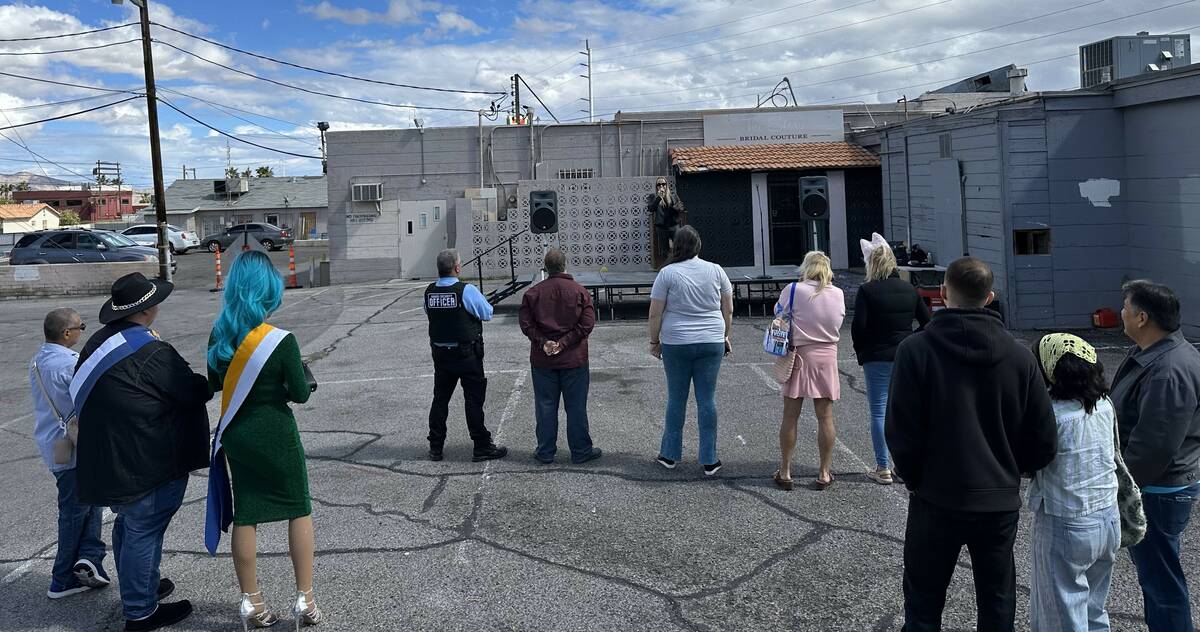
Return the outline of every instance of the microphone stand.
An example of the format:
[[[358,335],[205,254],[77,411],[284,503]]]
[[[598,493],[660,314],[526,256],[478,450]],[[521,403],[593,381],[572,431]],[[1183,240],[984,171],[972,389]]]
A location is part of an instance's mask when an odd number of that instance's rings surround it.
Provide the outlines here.
[[[773,276],[767,274],[766,269],[766,262],[768,254],[768,250],[765,238],[764,230],[767,217],[765,212],[766,210],[763,204],[760,187],[755,185],[756,196],[758,197],[760,211],[763,211],[762,217],[760,217],[760,242],[762,250],[762,274],[756,277],[757,280],[766,280],[773,279]]]

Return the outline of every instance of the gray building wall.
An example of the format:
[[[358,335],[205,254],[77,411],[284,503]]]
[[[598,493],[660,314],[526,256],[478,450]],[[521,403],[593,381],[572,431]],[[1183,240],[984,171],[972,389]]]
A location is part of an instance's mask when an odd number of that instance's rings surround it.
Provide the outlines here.
[[[978,112],[894,127],[879,132],[883,163],[884,223],[888,238],[936,244],[936,208],[931,208],[932,173],[928,167],[947,147],[937,137],[950,134],[950,156],[961,163],[967,251],[992,264],[1008,321],[1013,327],[1089,327],[1092,313],[1100,307],[1120,308],[1122,282],[1143,276],[1170,285],[1181,298],[1185,328],[1190,334],[1200,331],[1200,156],[1200,126],[1200,66],[1118,83],[1106,91],[1047,94]],[[1016,255],[1013,242],[1014,230],[1050,228],[1052,244],[1049,255]],[[955,257],[936,252],[939,264]],[[1111,188],[1112,196],[1092,192],[1099,189]]]
[[[371,212],[370,205],[351,203],[351,187],[353,183],[382,182],[384,202],[399,200],[445,200],[448,209],[456,209],[456,200],[463,198],[466,189],[480,187],[480,136],[478,127],[445,128],[336,132],[328,133],[329,227],[333,281],[342,282],[389,279],[397,276],[400,226],[386,217],[368,227],[376,236],[371,254],[347,252],[347,234],[364,227],[347,229],[346,216]],[[518,196],[518,183],[530,180],[558,180],[560,170],[591,169],[595,178],[664,176],[669,174],[668,148],[703,144],[702,120],[649,121],[631,120],[616,123],[533,126],[483,126],[484,153],[483,170],[484,187],[496,187],[499,205],[503,210],[509,197]],[[463,234],[457,212],[448,212],[448,235]],[[451,237],[451,247],[462,247],[465,261],[466,245]]]

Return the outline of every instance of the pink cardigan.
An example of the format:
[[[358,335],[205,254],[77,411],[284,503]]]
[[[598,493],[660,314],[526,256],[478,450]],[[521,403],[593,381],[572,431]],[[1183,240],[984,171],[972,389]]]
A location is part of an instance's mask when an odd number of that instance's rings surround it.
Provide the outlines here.
[[[792,310],[793,314],[790,345],[795,346],[802,346],[821,343],[837,343],[840,339],[840,331],[846,312],[843,290],[832,285],[826,286],[820,293],[816,292],[816,281],[797,282]],[[783,289],[775,309],[777,315],[787,309],[792,283]]]

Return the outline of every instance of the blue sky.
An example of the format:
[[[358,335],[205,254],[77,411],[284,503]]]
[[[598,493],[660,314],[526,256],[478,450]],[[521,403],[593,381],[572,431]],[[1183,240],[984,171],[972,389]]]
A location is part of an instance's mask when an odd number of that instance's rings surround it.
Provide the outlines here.
[[[1200,24],[1200,0],[1006,0],[1000,12],[994,0],[594,0],[378,0],[160,1],[150,5],[153,21],[226,44],[308,66],[399,83],[467,90],[508,92],[508,76],[519,71],[560,119],[584,118],[586,81],[579,77],[583,39],[592,42],[596,114],[608,119],[614,111],[748,107],[787,75],[800,103],[889,102],[1012,62],[1029,67],[1031,90],[1071,89],[1077,85],[1077,46],[1118,34],[1196,31]],[[476,124],[475,112],[497,96],[428,92],[334,78],[255,59],[156,27],[154,53],[161,96],[200,120],[253,142],[304,156],[319,154],[316,121],[329,121],[333,129],[409,128],[418,117],[428,126]],[[144,104],[137,100],[78,117],[6,131],[0,141],[0,172],[28,171],[79,180],[66,169],[87,175],[96,160],[121,161],[132,185],[146,188],[151,181]],[[68,54],[2,56],[3,72],[118,90],[140,89],[143,79],[138,42]],[[135,8],[91,0],[68,2],[24,2],[0,6],[0,39],[60,34],[117,25],[135,20]],[[0,126],[75,112],[127,97],[0,76]],[[218,177],[226,165],[226,139],[160,105],[165,171],[169,183],[185,165],[198,167],[198,177]],[[280,175],[319,174],[319,161],[281,154],[229,141],[229,162],[240,169],[268,164]],[[35,52],[113,43],[137,37],[135,27],[72,38],[0,43],[0,52]],[[167,43],[245,72],[323,92],[408,106],[456,108],[462,112],[376,106],[303,93],[235,74],[168,47]],[[58,105],[47,105],[86,97],[98,98]],[[540,119],[551,119],[539,104]],[[36,159],[32,151],[59,165]]]

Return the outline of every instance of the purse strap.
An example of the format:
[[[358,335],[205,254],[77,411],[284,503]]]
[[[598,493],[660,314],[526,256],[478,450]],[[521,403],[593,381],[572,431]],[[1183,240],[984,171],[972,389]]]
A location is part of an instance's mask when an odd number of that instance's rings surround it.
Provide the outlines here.
[[[794,298],[797,282],[792,282],[789,296],[788,311],[788,317],[789,323],[793,318],[793,310]]]
[[[32,364],[35,376],[43,396],[49,404],[62,429],[66,430],[66,422],[54,402],[45,386],[41,373],[35,359]]]

